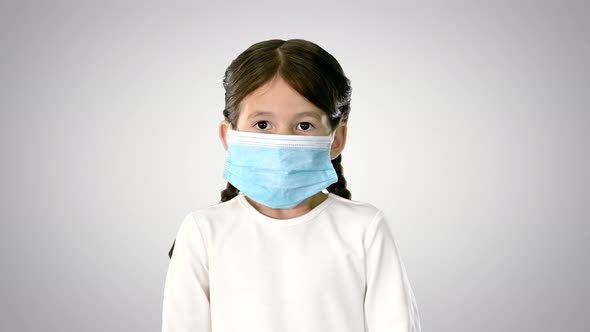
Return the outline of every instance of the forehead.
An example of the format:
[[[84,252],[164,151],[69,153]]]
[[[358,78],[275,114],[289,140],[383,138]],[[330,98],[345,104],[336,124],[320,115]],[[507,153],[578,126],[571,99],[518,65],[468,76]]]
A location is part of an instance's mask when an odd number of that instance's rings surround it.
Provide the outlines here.
[[[324,112],[291,87],[286,81],[279,76],[276,77],[248,95],[243,99],[240,105],[242,114],[247,117],[259,112],[266,112],[266,115],[286,115],[303,112],[315,114],[317,116],[322,116]]]

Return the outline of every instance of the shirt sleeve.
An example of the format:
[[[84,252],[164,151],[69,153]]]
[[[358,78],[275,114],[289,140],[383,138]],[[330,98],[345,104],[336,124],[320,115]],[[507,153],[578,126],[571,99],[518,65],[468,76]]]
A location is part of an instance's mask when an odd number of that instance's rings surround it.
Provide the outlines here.
[[[207,247],[201,232],[191,211],[183,220],[178,230],[174,250],[170,260],[165,280],[162,315],[162,332],[211,332],[209,280],[209,275]]]
[[[384,217],[383,211],[379,210],[365,232],[364,241],[366,260],[366,282],[364,306],[365,316],[365,328],[367,332],[421,332],[419,313],[417,304],[395,241],[391,231]]]

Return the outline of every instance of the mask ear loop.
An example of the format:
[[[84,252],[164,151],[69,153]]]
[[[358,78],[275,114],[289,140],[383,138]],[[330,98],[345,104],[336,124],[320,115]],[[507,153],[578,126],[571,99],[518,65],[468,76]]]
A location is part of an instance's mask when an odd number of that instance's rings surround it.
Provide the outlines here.
[[[332,145],[335,138],[336,132],[339,127],[335,127],[337,128],[330,134],[331,138],[331,142],[330,145]]]
[[[225,153],[225,158],[227,159],[229,152],[229,148],[228,135],[230,130],[232,130],[231,127],[231,122],[230,122],[227,130],[226,131],[225,135],[225,139],[227,147]]]
[[[227,141],[228,132],[233,129],[231,129],[232,125],[231,122],[230,122],[227,130],[225,134],[226,140]]]

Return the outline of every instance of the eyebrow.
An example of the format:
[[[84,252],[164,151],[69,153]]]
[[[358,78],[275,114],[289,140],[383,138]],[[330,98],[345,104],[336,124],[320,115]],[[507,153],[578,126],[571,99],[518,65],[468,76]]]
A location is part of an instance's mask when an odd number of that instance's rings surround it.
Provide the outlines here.
[[[298,117],[302,117],[307,115],[315,118],[319,120],[321,120],[321,119],[320,115],[316,112],[310,111],[304,111],[306,112],[301,112],[296,115]]]
[[[304,111],[306,112],[301,112],[296,114],[296,117],[310,116],[316,118],[316,119],[321,120],[320,114],[319,116],[317,112],[309,111]],[[265,111],[256,111],[252,113],[246,118],[250,119],[255,117],[264,115],[271,116],[273,112]]]
[[[249,114],[247,118],[250,119],[258,116],[265,115],[272,115],[272,113],[267,111],[256,111],[250,114]]]

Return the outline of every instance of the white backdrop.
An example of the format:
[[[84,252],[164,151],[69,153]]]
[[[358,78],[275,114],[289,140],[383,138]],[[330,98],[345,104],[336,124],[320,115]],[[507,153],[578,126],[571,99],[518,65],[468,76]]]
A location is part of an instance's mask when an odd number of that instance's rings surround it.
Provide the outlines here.
[[[0,6],[0,108],[2,263],[0,331],[159,331],[161,322],[161,303],[169,250],[182,218],[190,209],[216,204],[225,185],[222,175],[225,154],[216,134],[224,106],[223,73],[232,60],[254,42],[274,38],[304,38],[319,44],[339,60],[353,87],[347,146],[343,153],[344,172],[354,199],[369,202],[386,211],[418,303],[424,331],[582,331],[588,324],[589,185],[590,117],[588,110],[590,9],[582,2],[450,2],[412,7],[393,3],[291,2],[283,6],[273,2],[148,2],[100,1],[92,2],[4,1]]]

